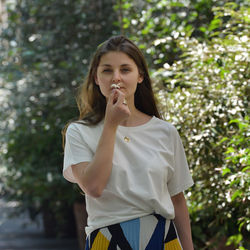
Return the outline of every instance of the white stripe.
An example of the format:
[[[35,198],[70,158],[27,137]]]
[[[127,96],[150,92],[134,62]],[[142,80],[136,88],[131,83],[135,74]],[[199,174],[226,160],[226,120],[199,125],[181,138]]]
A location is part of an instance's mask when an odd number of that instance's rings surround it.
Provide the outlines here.
[[[100,231],[103,235],[103,237],[104,235],[109,242],[110,242],[112,236],[109,231],[107,227],[103,228],[101,228]]]
[[[167,234],[169,230],[170,222],[170,220],[166,220],[165,228],[165,232],[164,239],[166,239]]]

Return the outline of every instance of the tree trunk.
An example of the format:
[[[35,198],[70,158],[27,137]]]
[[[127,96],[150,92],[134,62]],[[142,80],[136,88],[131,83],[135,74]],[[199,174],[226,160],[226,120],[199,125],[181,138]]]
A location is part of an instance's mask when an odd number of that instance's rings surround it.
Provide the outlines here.
[[[85,200],[83,201],[85,202],[75,202],[74,205],[74,211],[76,223],[78,240],[79,243],[79,247],[81,250],[85,248],[86,238],[85,227],[87,224],[87,216]]]

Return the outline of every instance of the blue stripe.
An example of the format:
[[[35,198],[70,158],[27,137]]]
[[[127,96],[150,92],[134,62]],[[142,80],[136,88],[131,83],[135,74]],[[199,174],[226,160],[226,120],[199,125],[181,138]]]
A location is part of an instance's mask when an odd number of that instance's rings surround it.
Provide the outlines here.
[[[86,238],[85,250],[90,250],[89,247],[89,237]]]
[[[135,250],[139,249],[140,230],[140,222],[139,218],[136,219],[127,221],[120,223],[120,225],[123,231],[126,238],[133,250]]]
[[[164,243],[165,225],[166,220],[157,216],[155,217],[158,217],[158,222],[155,229],[153,234],[145,250],[159,250],[163,249]]]

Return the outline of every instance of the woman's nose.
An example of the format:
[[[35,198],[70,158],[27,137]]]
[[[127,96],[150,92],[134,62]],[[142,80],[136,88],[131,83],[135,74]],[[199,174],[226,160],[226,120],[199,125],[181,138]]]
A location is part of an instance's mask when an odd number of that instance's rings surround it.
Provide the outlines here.
[[[119,72],[114,72],[112,80],[113,83],[117,83],[121,81],[121,77]]]

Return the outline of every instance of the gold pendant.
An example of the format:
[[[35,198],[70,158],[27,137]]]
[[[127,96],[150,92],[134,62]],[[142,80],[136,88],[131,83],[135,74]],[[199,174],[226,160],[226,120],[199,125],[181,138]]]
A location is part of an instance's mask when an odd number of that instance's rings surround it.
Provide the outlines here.
[[[124,139],[125,142],[129,142],[130,141],[129,137],[125,136]]]

